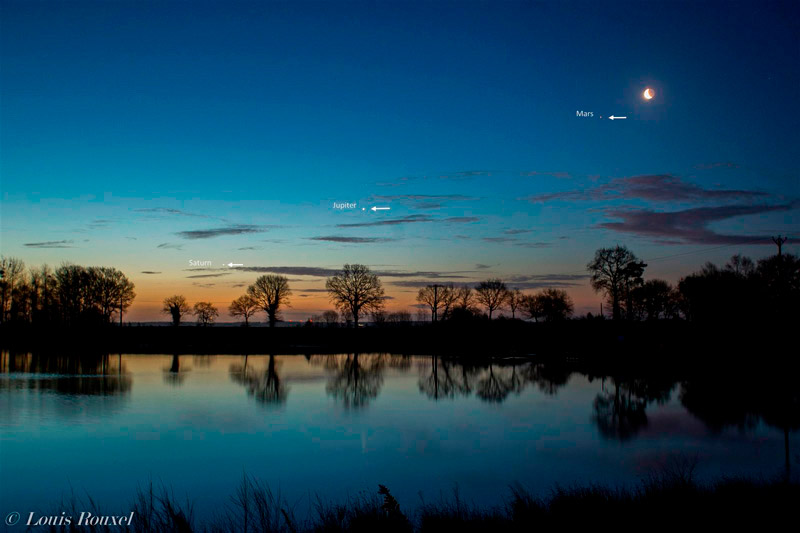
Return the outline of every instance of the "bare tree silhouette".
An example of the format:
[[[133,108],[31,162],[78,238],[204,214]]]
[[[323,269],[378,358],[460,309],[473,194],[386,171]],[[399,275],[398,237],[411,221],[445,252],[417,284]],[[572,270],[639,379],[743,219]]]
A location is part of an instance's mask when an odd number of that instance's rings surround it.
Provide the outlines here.
[[[212,325],[214,320],[219,314],[215,306],[209,302],[196,302],[193,308],[193,312],[196,317],[199,324],[205,327]]]
[[[508,295],[508,291],[506,285],[502,280],[496,278],[486,280],[479,283],[475,288],[477,302],[486,307],[490,321],[494,311],[504,306],[507,301]]]
[[[772,237],[772,240],[776,245],[778,249],[778,256],[782,256],[782,245],[787,241],[787,237],[781,237],[781,235],[776,236],[778,237]]]
[[[435,322],[447,317],[456,299],[456,291],[452,284],[447,285],[435,284],[431,284],[419,289],[416,299],[419,303],[426,305],[431,309],[431,321]]]
[[[184,296],[180,295],[174,295],[164,299],[162,311],[165,314],[171,315],[173,326],[179,326],[182,318],[186,315],[190,313],[190,308]]]
[[[591,274],[591,285],[596,292],[604,292],[612,305],[612,315],[615,320],[621,319],[623,302],[628,301],[630,290],[642,283],[642,275],[646,265],[642,262],[626,247],[617,245],[613,248],[604,248],[597,250],[594,259],[586,265]]]
[[[373,274],[367,266],[358,264],[345,264],[341,272],[327,279],[326,286],[330,299],[343,315],[352,317],[354,327],[358,327],[359,319],[364,311],[373,311],[384,307],[384,291],[378,275]]]
[[[266,313],[270,327],[274,327],[278,319],[281,306],[286,305],[290,305],[288,299],[291,294],[288,278],[281,275],[270,274],[258,277],[254,283],[248,287],[248,293],[257,303],[260,308]]]
[[[517,288],[509,290],[507,298],[507,305],[512,314],[512,319],[516,318],[516,314],[517,310],[522,308],[523,306],[525,295]]]
[[[245,326],[249,326],[249,318],[255,314],[259,308],[258,303],[251,295],[245,294],[232,301],[229,307],[229,312],[231,316],[237,317],[241,316],[245,321]]]

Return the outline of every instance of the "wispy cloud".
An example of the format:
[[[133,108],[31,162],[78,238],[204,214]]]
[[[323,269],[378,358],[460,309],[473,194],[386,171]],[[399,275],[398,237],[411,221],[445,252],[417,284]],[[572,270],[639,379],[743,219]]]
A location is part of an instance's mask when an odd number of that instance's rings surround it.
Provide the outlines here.
[[[502,232],[507,235],[517,235],[522,234],[529,233],[533,231],[532,229],[508,229]]]
[[[216,278],[228,275],[230,275],[230,272],[224,272],[220,273],[201,274],[186,276],[187,279],[198,278]]]
[[[434,218],[428,215],[416,214],[398,218],[376,220],[367,222],[345,223],[337,224],[336,227],[344,228],[347,227],[363,227],[386,226],[406,224],[431,222],[435,220]]]
[[[380,203],[399,203],[415,209],[427,210],[428,209],[438,209],[444,207],[448,202],[463,201],[475,201],[479,198],[458,194],[444,194],[440,195],[418,194],[401,194],[399,195],[375,195],[370,198],[371,202]]]
[[[154,208],[144,208],[134,209],[135,212],[169,216],[177,216],[201,218],[209,219],[210,218],[223,220],[218,217],[203,214],[187,212],[179,209],[160,207]]]
[[[172,249],[181,250],[183,246],[182,244],[172,243],[162,243],[157,246],[157,248],[162,249]]]
[[[261,273],[269,273],[304,276],[327,277],[335,275],[339,270],[330,268],[305,266],[247,266],[237,268],[238,271]]]
[[[694,166],[695,169],[706,170],[717,168],[739,168],[738,164],[731,162],[713,162],[709,163],[703,163],[695,165]]]
[[[72,244],[75,242],[72,240],[62,240],[58,241],[49,241],[29,243],[24,243],[24,247],[35,248],[73,248]]]
[[[236,271],[263,273],[271,273],[289,275],[321,277],[329,277],[340,273],[340,269],[332,268],[308,266],[247,266],[243,267],[238,267]],[[381,277],[407,278],[420,277],[435,279],[450,278],[458,279],[461,278],[468,278],[463,274],[468,274],[472,271],[453,271],[447,272],[425,271],[383,270],[373,270],[372,272]]]
[[[356,237],[342,236],[319,236],[309,238],[309,240],[342,243],[364,244],[371,243],[381,243],[395,241],[398,239],[386,238]]]
[[[254,225],[239,224],[223,227],[198,230],[182,231],[176,233],[179,237],[192,240],[203,239],[208,239],[223,236],[259,233],[267,231],[278,226],[262,226]]]
[[[601,223],[598,227],[620,232],[655,238],[656,242],[667,244],[772,244],[769,236],[749,235],[729,235],[717,233],[707,227],[710,223],[738,217],[793,209],[799,207],[796,203],[780,205],[756,205],[748,206],[742,205],[696,208],[670,212],[658,212],[646,209],[636,210],[614,209],[605,211],[608,215],[622,221]]]
[[[422,180],[436,180],[459,181],[468,180],[476,177],[492,175],[492,171],[486,170],[467,170],[450,173],[412,176],[405,176],[397,178],[393,180],[377,183],[378,186],[398,186]]]
[[[143,274],[154,275],[161,274],[161,272],[159,271],[142,271],[139,273]]]
[[[677,177],[667,174],[660,175],[643,175],[624,178],[617,178],[606,184],[593,188],[535,195],[525,198],[531,202],[540,203],[551,201],[581,201],[617,199],[639,199],[656,202],[682,201],[739,200],[753,199],[768,196],[764,192],[749,190],[725,189],[708,189],[684,181]]]
[[[376,220],[368,222],[347,223],[337,224],[336,227],[345,228],[362,227],[390,226],[395,225],[419,223],[465,223],[474,222],[480,220],[478,217],[469,216],[461,217],[436,218],[428,215],[417,214],[397,218]]]
[[[570,177],[570,174],[568,172],[556,171],[524,171],[520,172],[520,176],[526,177],[545,176],[549,176],[561,179],[565,179]]]
[[[475,265],[475,269],[487,269],[491,268],[491,265],[487,265],[478,263],[478,264]]]
[[[582,285],[590,276],[587,274],[544,274],[542,275],[518,275],[508,278],[507,283],[511,288],[526,289],[553,288],[566,288]]]
[[[532,242],[522,241],[515,244],[517,246],[527,248],[544,248],[551,247],[553,243],[545,242]]]
[[[410,280],[392,281],[388,282],[388,285],[406,288],[422,288],[434,284],[443,284],[452,283],[455,285],[463,284],[463,280],[459,279],[451,281],[439,279],[414,280]]]

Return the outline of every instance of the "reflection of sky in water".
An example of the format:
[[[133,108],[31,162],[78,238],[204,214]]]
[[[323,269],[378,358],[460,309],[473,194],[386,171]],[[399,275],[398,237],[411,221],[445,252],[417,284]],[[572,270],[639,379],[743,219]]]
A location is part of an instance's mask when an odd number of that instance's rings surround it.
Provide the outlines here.
[[[44,510],[72,488],[126,509],[136,486],[154,480],[196,500],[198,512],[229,497],[244,472],[262,479],[298,504],[298,513],[307,510],[310,494],[334,499],[385,483],[405,507],[418,504],[420,490],[428,501],[458,486],[463,497],[485,503],[500,504],[515,480],[537,491],[575,482],[632,483],[676,453],[698,457],[701,476],[754,473],[770,475],[783,468],[783,433],[760,422],[743,432],[732,427],[715,434],[680,405],[677,385],[665,403],[647,402],[646,421],[627,441],[601,436],[592,408],[599,392],[613,392],[613,383],[572,373],[564,387],[556,387],[525,373],[525,366],[491,368],[498,382],[488,387],[487,369],[475,369],[465,381],[454,380],[454,387],[431,387],[432,359],[361,355],[356,362],[352,356],[285,356],[248,356],[180,357],[177,363],[172,355],[111,356],[102,366],[105,376],[82,373],[80,378],[50,373],[39,380],[34,367],[16,366],[25,373],[10,372],[7,362],[0,377],[0,467],[3,481],[0,497],[9,510]],[[489,401],[478,396],[482,386],[484,391],[506,387],[504,401]],[[438,376],[464,377],[460,368],[438,364]],[[431,399],[444,391],[453,391],[454,398]]]

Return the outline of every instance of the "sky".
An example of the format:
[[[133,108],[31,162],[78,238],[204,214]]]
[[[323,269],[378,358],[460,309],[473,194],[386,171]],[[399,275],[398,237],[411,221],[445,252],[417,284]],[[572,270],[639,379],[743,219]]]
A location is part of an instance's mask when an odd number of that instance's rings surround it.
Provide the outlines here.
[[[795,105],[800,99],[800,9],[796,3],[744,2],[494,2],[22,2],[0,1],[0,251],[30,265],[71,263],[119,267],[136,285],[137,297],[126,318],[135,321],[162,320],[160,301],[174,293],[184,294],[190,302],[211,301],[227,316],[227,305],[263,272],[285,274],[294,290],[286,319],[302,320],[331,307],[324,290],[324,279],[346,263],[365,263],[382,276],[389,310],[413,310],[417,288],[431,282],[470,283],[495,276],[526,292],[549,286],[568,290],[578,313],[598,312],[601,298],[590,289],[586,266],[597,248],[623,244],[648,263],[644,276],[676,282],[709,261],[721,264],[737,252],[761,259],[776,252],[771,235],[789,235],[784,251],[799,253],[800,133]],[[334,203],[356,203],[355,209],[334,209]],[[189,261],[211,261],[211,266],[193,266]]]

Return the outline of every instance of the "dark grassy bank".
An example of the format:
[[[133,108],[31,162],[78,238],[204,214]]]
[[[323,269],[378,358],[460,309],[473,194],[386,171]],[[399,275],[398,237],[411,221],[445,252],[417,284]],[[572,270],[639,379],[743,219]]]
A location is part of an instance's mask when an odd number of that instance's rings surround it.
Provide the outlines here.
[[[376,492],[364,493],[340,502],[313,501],[307,518],[298,518],[298,508],[265,485],[251,478],[245,478],[235,493],[220,503],[213,519],[203,522],[196,519],[193,503],[176,498],[170,491],[149,486],[140,489],[133,503],[124,514],[134,511],[132,527],[50,526],[48,531],[127,531],[152,533],[181,532],[237,533],[260,532],[409,532],[476,531],[511,532],[553,529],[578,525],[605,528],[612,524],[649,530],[666,526],[707,525],[726,527],[752,522],[760,524],[759,530],[773,529],[772,525],[793,523],[796,516],[796,505],[800,498],[800,483],[787,480],[722,479],[711,483],[699,483],[693,478],[694,464],[676,462],[658,474],[651,475],[632,488],[614,488],[598,486],[557,487],[544,497],[533,496],[520,486],[511,486],[506,503],[501,506],[486,508],[463,501],[456,490],[435,502],[398,502],[387,487],[378,484]],[[96,515],[104,514],[91,499],[73,497],[59,506],[54,516],[61,516],[61,510],[74,517],[87,510]]]
[[[625,322],[576,320],[552,324],[502,320],[465,323],[445,323],[358,328],[293,327],[289,328],[113,326],[99,328],[38,328],[23,324],[4,324],[0,329],[0,348],[18,351],[42,351],[49,350],[118,353],[218,354],[376,352],[438,354],[462,356],[469,355],[569,356],[596,359],[640,359],[644,352],[650,360],[665,358],[675,360],[703,353],[705,358],[728,359],[733,352],[758,351],[762,360],[780,352],[782,336],[776,336],[774,325],[738,324],[699,325],[681,321]]]

